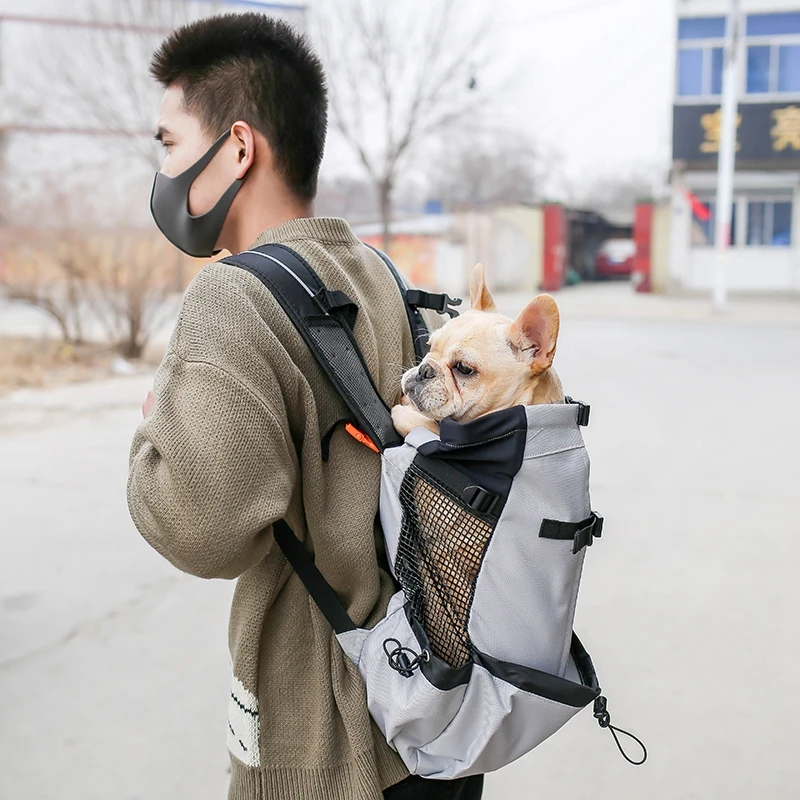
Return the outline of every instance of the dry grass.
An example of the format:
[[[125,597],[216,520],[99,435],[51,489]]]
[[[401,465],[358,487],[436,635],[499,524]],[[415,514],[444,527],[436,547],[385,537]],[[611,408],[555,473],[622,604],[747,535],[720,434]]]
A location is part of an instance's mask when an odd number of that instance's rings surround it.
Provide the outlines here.
[[[22,388],[41,388],[103,378],[111,375],[111,365],[117,355],[107,347],[96,344],[71,345],[55,340],[0,336],[0,395]]]

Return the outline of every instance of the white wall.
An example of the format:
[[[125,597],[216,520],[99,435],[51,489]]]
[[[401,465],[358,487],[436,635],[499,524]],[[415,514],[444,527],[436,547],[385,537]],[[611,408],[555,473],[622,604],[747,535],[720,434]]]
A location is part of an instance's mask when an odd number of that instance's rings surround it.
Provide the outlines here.
[[[759,291],[770,292],[781,292],[792,290],[796,285],[796,248],[760,247],[748,247],[746,248],[731,248],[728,253],[727,282],[728,290],[751,292]],[[714,247],[692,248],[690,252],[690,262],[687,279],[684,288],[692,290],[710,290],[713,285],[717,255]]]
[[[726,16],[730,8],[731,4],[730,0],[690,0],[677,3],[677,13],[679,17],[708,16]],[[740,0],[741,9],[743,14],[752,13],[763,13],[789,11],[797,11],[800,6],[797,0]]]
[[[736,172],[734,179],[734,192],[782,190],[793,189],[792,247],[768,247],[734,246],[729,249],[728,288],[733,291],[752,292],[800,292],[800,177],[797,172],[779,171],[773,172]],[[669,240],[669,277],[668,286],[670,290],[708,290],[712,288],[716,257],[714,247],[691,246],[692,215],[689,204],[678,184],[682,184],[694,192],[713,189],[716,184],[716,173],[707,171],[686,173],[678,178],[672,190],[671,230]],[[743,236],[742,214],[736,223]]]

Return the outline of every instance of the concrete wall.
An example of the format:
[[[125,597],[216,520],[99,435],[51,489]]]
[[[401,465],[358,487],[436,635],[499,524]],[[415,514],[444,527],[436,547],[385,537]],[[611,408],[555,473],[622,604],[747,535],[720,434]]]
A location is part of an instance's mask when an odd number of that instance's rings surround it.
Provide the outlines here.
[[[495,209],[493,213],[494,235],[494,252],[497,268],[497,288],[534,292],[538,290],[542,280],[544,247],[544,235],[543,212],[540,207],[515,206]]]
[[[793,289],[796,280],[795,275],[794,254],[791,248],[757,247],[748,248],[731,248],[727,255],[727,285],[729,290],[745,292],[785,292]],[[702,249],[694,248],[691,252],[691,271],[683,287],[690,290],[711,290],[714,282],[714,271],[716,266],[717,254],[714,248],[707,247]]]
[[[672,210],[670,202],[663,202],[654,205],[653,210],[651,248],[651,289],[653,293],[663,294],[668,291],[670,263],[669,265]]]
[[[482,263],[485,269],[487,282],[492,290],[509,290],[536,291],[541,283],[542,274],[544,234],[542,209],[538,207],[520,206],[506,206],[485,210],[470,210],[457,214],[457,240],[463,242],[464,270],[462,292],[467,287],[469,275],[476,263]]]

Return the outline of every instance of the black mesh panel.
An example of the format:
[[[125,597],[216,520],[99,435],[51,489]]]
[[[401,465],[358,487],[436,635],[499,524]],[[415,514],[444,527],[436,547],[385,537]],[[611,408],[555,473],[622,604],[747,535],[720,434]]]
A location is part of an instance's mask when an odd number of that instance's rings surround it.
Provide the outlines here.
[[[406,473],[400,491],[403,518],[395,566],[396,572],[415,617],[427,634],[433,653],[454,668],[462,667],[471,659],[472,645],[466,628],[478,572],[495,523],[471,510],[451,491],[414,462]]]

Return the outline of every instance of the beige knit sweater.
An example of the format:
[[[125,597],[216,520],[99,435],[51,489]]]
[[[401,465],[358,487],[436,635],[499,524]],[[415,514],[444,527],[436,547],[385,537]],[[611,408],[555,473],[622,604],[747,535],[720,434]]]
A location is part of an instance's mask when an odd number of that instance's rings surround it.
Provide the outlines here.
[[[169,349],[154,379],[155,410],[137,429],[131,450],[127,500],[132,518],[144,538],[179,569],[206,578],[238,578],[230,617],[229,640],[233,669],[227,737],[233,763],[229,800],[372,800],[408,773],[369,718],[359,672],[339,648],[332,631],[273,541],[271,523],[283,517],[304,542],[357,625],[369,627],[381,617],[394,587],[382,564],[383,543],[376,517],[379,495],[380,457],[337,427],[326,463],[321,458],[321,437],[348,412],[281,309],[256,277],[236,267],[218,263],[205,267],[188,287]],[[344,220],[296,219],[264,233],[255,243],[285,242],[311,264],[329,288],[345,291],[360,308],[354,332],[376,384],[386,403],[395,402],[402,367],[414,362],[411,335],[398,288],[383,262],[354,236]]]

